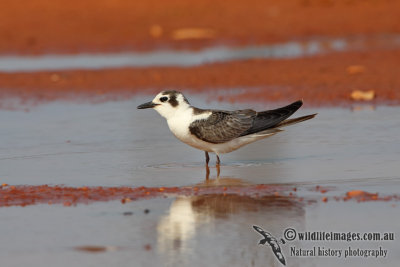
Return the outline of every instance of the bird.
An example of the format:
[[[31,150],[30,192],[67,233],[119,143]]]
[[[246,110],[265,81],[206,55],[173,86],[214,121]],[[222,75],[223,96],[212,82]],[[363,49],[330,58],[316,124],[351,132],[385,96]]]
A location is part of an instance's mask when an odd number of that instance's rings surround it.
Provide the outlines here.
[[[314,118],[317,114],[308,115],[291,119],[287,119],[302,106],[303,102],[299,100],[289,105],[280,108],[258,112],[251,109],[236,110],[232,111],[212,109],[202,109],[192,106],[186,98],[181,92],[174,90],[167,90],[159,92],[152,101],[139,105],[136,109],[146,109],[151,108],[157,111],[160,115],[166,119],[170,130],[180,141],[205,152],[206,166],[208,171],[208,166],[210,158],[208,153],[212,152],[216,154],[216,164],[218,176],[219,178],[220,154],[231,152],[251,143],[268,137],[274,135],[282,130],[280,128],[304,121]]]
[[[261,227],[253,225],[253,228],[260,234],[264,237],[264,238],[260,240],[258,244],[261,245],[265,245],[267,242],[271,247],[273,252],[279,261],[284,265],[286,265],[286,261],[281,249],[279,245],[279,243],[285,244],[285,242],[282,238],[281,241],[279,241],[270,233],[263,230]]]

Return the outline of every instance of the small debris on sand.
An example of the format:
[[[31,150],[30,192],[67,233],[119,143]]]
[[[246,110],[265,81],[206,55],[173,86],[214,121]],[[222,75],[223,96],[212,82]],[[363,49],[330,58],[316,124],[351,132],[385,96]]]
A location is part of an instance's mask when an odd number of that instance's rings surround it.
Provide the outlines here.
[[[370,101],[374,99],[375,97],[375,91],[373,90],[363,91],[359,90],[355,90],[351,93],[351,97],[353,100],[360,101]]]

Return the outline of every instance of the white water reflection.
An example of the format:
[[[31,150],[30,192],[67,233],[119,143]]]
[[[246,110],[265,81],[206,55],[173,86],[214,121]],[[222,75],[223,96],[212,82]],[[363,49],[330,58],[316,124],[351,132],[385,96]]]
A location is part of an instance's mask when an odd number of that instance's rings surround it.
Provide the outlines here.
[[[304,217],[305,213],[301,203],[296,202],[288,198],[270,196],[253,198],[248,196],[212,194],[203,196],[183,197],[178,197],[172,204],[167,215],[160,220],[157,228],[158,232],[157,247],[165,266],[189,266],[194,262],[198,262],[193,266],[198,266],[202,259],[209,264],[212,258],[212,266],[280,266],[279,262],[268,245],[264,246],[258,245],[261,236],[253,230],[252,225],[261,225],[278,238],[282,236],[282,225],[289,223],[298,229],[304,229]]]
[[[194,66],[214,62],[219,62],[257,58],[295,58],[313,55],[325,52],[329,50],[336,51],[340,51],[346,48],[346,41],[339,39],[328,41],[328,49],[326,49],[320,41],[312,41],[303,43],[295,42],[290,42],[282,44],[263,46],[254,46],[236,49],[225,47],[220,47],[210,48],[199,51],[159,51],[143,53],[120,53],[98,54],[58,55],[30,56],[6,56],[0,57],[0,71],[8,72],[27,71],[57,70],[78,69],[98,69],[128,67],[165,66],[184,66],[182,67]]]
[[[216,62],[223,62],[236,60],[257,59],[279,59],[304,57],[327,53],[347,51],[356,49],[400,47],[400,37],[396,35],[394,36],[362,37],[343,38],[325,39],[327,38],[304,41],[294,41],[278,44],[259,46],[251,46],[240,48],[218,47],[207,48],[199,51],[161,51],[145,52],[141,53],[133,52],[98,54],[53,55],[29,56],[0,56],[0,72],[27,72],[51,70],[86,69],[97,69],[131,67],[162,66],[176,66],[187,67]]]

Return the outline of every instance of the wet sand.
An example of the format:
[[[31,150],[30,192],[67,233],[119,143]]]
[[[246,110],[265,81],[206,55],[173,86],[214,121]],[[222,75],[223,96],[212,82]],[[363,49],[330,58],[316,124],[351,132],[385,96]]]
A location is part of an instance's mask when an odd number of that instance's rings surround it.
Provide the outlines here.
[[[218,195],[222,198],[226,197],[228,203],[230,197],[241,196],[247,196],[251,198],[261,198],[268,197],[271,201],[287,198],[294,202],[300,203],[313,204],[320,201],[324,202],[333,201],[343,201],[354,200],[358,202],[373,201],[387,201],[391,202],[400,200],[400,196],[396,194],[383,194],[367,192],[362,190],[352,190],[343,195],[332,195],[328,197],[324,195],[328,190],[320,186],[302,186],[303,190],[315,191],[321,193],[321,195],[311,197],[303,195],[300,197],[296,195],[297,188],[292,185],[270,185],[236,186],[227,182],[226,184],[203,187],[203,184],[191,187],[159,187],[155,188],[145,187],[139,187],[135,188],[129,187],[80,187],[50,186],[46,185],[38,186],[16,186],[5,184],[1,186],[1,192],[0,207],[19,206],[24,207],[29,205],[46,204],[62,204],[65,206],[75,206],[79,204],[92,204],[93,202],[119,200],[124,204],[142,199],[176,197],[193,196],[207,196],[213,194]],[[205,182],[206,186],[209,183],[222,183],[226,180],[235,180],[239,183],[239,179],[220,178],[220,180],[213,179]]]

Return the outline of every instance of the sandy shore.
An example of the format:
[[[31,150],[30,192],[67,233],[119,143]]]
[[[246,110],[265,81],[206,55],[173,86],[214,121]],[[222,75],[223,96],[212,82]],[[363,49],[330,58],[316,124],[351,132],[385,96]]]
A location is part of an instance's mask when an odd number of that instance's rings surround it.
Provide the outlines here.
[[[39,204],[62,204],[66,206],[106,201],[119,200],[124,204],[135,200],[165,197],[173,195],[180,196],[198,196],[215,194],[235,196],[236,195],[252,197],[269,197],[271,201],[282,200],[286,198],[293,203],[300,202],[307,204],[313,204],[318,201],[327,202],[328,198],[323,195],[330,189],[317,186],[309,189],[321,194],[314,196],[300,197],[296,195],[297,187],[266,185],[255,185],[246,187],[230,185],[228,186],[196,187],[135,187],[76,187],[54,186],[43,185],[37,186],[16,186],[0,185],[0,190],[2,190],[2,198],[0,198],[0,207],[15,206],[25,206]],[[399,201],[399,195],[392,195],[380,196],[360,190],[352,190],[343,195],[331,197],[329,198],[334,201],[343,201],[354,200],[358,202],[373,201]]]
[[[342,36],[368,34],[400,33],[400,1],[382,1],[370,0],[364,1],[342,0],[290,0],[284,1],[262,0],[237,0],[216,2],[211,0],[191,1],[176,0],[172,1],[151,0],[138,2],[125,0],[116,1],[104,0],[71,1],[63,0],[52,1],[44,0],[34,1],[3,1],[0,5],[0,53],[34,54],[39,53],[66,53],[88,51],[150,50],[156,48],[197,48],[215,44],[238,45],[258,44],[284,41],[299,38],[319,36]],[[181,29],[203,29],[203,32],[186,32]]]
[[[153,93],[168,88],[201,92],[211,90],[238,88],[259,88],[259,90],[249,90],[244,94],[225,96],[221,96],[219,100],[238,101],[286,101],[300,99],[304,99],[307,105],[348,105],[355,102],[349,97],[354,90],[373,90],[376,94],[376,98],[369,103],[377,104],[400,104],[400,77],[398,67],[400,60],[400,50],[395,51],[382,51],[371,53],[358,53],[354,52],[291,60],[255,60],[205,65],[187,68],[169,67],[145,68],[127,68],[111,70],[82,70],[55,72],[21,73],[0,73],[0,78],[3,87],[0,91],[0,97],[15,97],[36,102],[60,99],[92,98],[101,96],[103,100],[126,97],[139,93]]]

